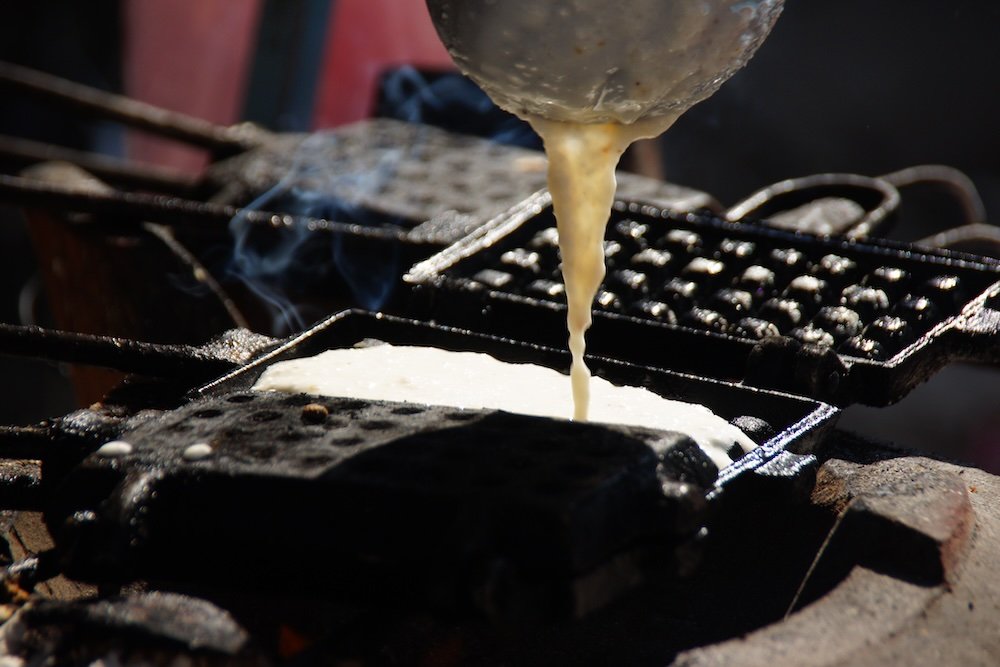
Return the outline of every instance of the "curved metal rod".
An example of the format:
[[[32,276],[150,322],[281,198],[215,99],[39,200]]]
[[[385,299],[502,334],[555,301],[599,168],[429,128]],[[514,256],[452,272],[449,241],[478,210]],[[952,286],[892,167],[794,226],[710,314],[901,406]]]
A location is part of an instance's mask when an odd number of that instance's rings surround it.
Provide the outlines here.
[[[151,165],[132,162],[101,154],[75,150],[60,146],[0,134],[0,162],[7,162],[20,167],[55,161],[71,163],[109,183],[155,191],[181,195],[192,191],[201,183],[198,179],[174,170]]]
[[[172,229],[167,226],[150,223],[144,223],[143,228],[157,239],[180,261],[189,267],[199,282],[205,285],[226,311],[235,327],[246,329],[250,329],[250,325],[233,300],[212,274],[196,256],[182,243],[175,236]]]
[[[984,223],[973,223],[952,228],[924,238],[914,242],[914,245],[932,249],[950,249],[961,244],[978,243],[991,245],[995,248],[993,256],[1000,257],[1000,227]]]
[[[844,236],[855,239],[864,238],[879,228],[899,206],[901,198],[897,189],[886,180],[854,174],[834,173],[825,173],[816,175],[784,180],[770,185],[755,192],[729,209],[725,214],[726,219],[733,222],[741,220],[780,196],[803,190],[820,187],[843,186],[857,187],[874,191],[881,195],[881,200],[878,206],[870,210],[853,226],[844,231]]]
[[[899,189],[920,183],[934,183],[944,185],[958,200],[964,212],[966,223],[972,224],[985,223],[987,218],[986,209],[978,190],[972,180],[963,172],[953,167],[945,165],[935,165],[918,165],[880,176],[879,178],[887,181]]]
[[[962,208],[966,223],[915,241],[914,245],[932,249],[951,249],[962,244],[981,244],[991,248],[991,252],[980,251],[995,257],[1000,257],[1000,228],[987,223],[986,209],[978,190],[973,182],[964,172],[946,165],[919,165],[881,176],[898,187],[905,187],[921,183],[932,183],[942,185],[956,198]]]

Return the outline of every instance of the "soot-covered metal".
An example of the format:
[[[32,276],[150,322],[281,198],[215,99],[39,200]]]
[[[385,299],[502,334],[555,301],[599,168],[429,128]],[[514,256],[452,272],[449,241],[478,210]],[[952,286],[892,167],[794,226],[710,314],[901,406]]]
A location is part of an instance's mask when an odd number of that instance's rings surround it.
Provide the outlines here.
[[[487,352],[498,358],[565,368],[568,354],[559,349],[388,315],[347,310],[284,342],[228,335],[222,347],[237,358],[242,340],[259,356],[220,379],[195,389],[181,408],[117,414],[104,408],[86,409],[24,438],[50,441],[43,453],[45,517],[56,536],[55,549],[7,571],[10,589],[59,572],[117,587],[138,580],[142,586],[176,587],[229,602],[222,608],[259,608],[258,595],[270,600],[320,591],[341,605],[404,601],[438,610],[473,610],[497,622],[588,616],[566,636],[580,640],[581,664],[597,664],[602,656],[675,655],[679,650],[733,636],[780,617],[782,600],[801,600],[794,590],[829,527],[829,518],[802,502],[812,486],[817,458],[811,455],[838,413],[817,400],[592,356],[591,368],[611,381],[643,385],[665,396],[700,402],[758,435],[762,446],[717,474],[689,441],[670,434],[483,412],[249,391],[253,383],[271,362],[371,340]],[[616,623],[637,613],[684,614],[665,640],[661,622],[634,625],[635,651],[605,646],[585,629],[609,613]],[[851,569],[856,554],[842,545],[808,585],[804,602],[814,599]],[[48,629],[56,616],[76,628],[92,622],[83,603],[70,603],[47,615],[20,614],[16,621]],[[731,621],[720,620],[720,605],[692,601],[740,593],[753,597]],[[646,602],[621,609],[610,603],[636,590]],[[144,615],[144,601],[125,598],[123,607]],[[701,562],[694,580],[675,576]],[[112,438],[123,442],[102,451],[97,445]],[[250,603],[231,600],[250,590]],[[344,630],[327,612],[322,621]],[[366,650],[384,640],[375,632]],[[148,406],[146,388],[133,385]],[[932,548],[922,558],[933,564]],[[138,354],[158,354],[153,346]]]
[[[394,598],[416,595],[459,607],[480,603],[489,615],[582,611],[598,597],[613,595],[618,590],[587,590],[587,576],[622,554],[693,539],[704,520],[704,488],[718,472],[692,442],[678,435],[624,427],[566,423],[502,413],[294,395],[239,393],[198,400],[121,435],[133,448],[123,456],[91,455],[70,477],[60,499],[63,509],[47,515],[70,551],[69,572],[98,580],[141,578],[239,585],[281,562],[275,584],[284,587],[320,586]]]
[[[490,616],[537,614],[544,616],[578,615],[615,597],[653,571],[689,569],[696,563],[696,544],[711,519],[706,510],[723,485],[755,472],[779,480],[800,476],[814,459],[785,452],[788,448],[807,453],[836,415],[835,409],[813,401],[604,360],[592,360],[595,371],[611,379],[638,378],[657,393],[699,399],[729,419],[739,419],[762,439],[762,447],[720,473],[685,436],[636,428],[575,423],[494,412],[247,391],[256,377],[272,362],[374,338],[400,344],[434,343],[445,348],[484,351],[505,359],[556,365],[565,361],[563,352],[390,316],[348,311],[333,317],[235,372],[198,390],[193,401],[175,411],[139,413],[114,433],[121,444],[89,454],[55,490],[45,517],[57,538],[57,553],[63,568],[74,576],[99,581],[153,580],[263,586],[258,574],[281,563],[272,585],[284,588],[323,585],[346,592],[412,597],[451,607],[473,606]]]

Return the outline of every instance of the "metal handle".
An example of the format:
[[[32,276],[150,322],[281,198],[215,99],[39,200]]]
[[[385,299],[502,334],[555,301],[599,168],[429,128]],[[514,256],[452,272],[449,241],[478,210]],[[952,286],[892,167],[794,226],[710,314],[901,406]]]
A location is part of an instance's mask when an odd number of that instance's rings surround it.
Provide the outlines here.
[[[96,153],[85,152],[45,143],[10,136],[0,135],[0,160],[16,168],[24,168],[35,164],[54,161],[71,163],[109,183],[166,193],[181,194],[193,192],[199,183],[197,179],[171,169],[131,162]]]
[[[154,222],[189,231],[219,229],[237,216],[246,224],[279,228],[306,225],[310,231],[343,233],[350,236],[393,243],[426,244],[438,248],[440,244],[398,229],[375,227],[257,210],[253,210],[168,196],[116,191],[97,192],[28,178],[0,175],[0,201],[40,209],[95,214],[120,223],[125,217],[139,223]]]
[[[781,198],[813,191],[820,193],[825,190],[832,191],[834,197],[843,198],[837,194],[842,189],[873,194],[879,197],[878,204],[865,211],[859,219],[845,218],[826,233],[830,235],[841,235],[855,239],[865,238],[880,228],[898,208],[901,200],[898,190],[887,180],[854,174],[825,173],[799,178],[787,179],[758,190],[728,210],[724,217],[730,221],[740,221],[749,216],[756,215],[768,205]],[[800,231],[813,231],[806,228]]]
[[[202,119],[169,110],[123,96],[114,94],[11,63],[0,62],[0,86],[63,104],[87,113],[117,121],[131,127],[212,150],[224,154],[234,154],[259,146],[271,135],[266,131],[253,125],[221,126]]]
[[[202,378],[222,374],[236,367],[237,362],[214,354],[206,348],[183,345],[157,344],[107,336],[100,336],[44,329],[40,327],[0,324],[0,353],[13,356],[32,357],[46,360],[106,367],[128,373],[135,373],[157,377],[193,377]]]

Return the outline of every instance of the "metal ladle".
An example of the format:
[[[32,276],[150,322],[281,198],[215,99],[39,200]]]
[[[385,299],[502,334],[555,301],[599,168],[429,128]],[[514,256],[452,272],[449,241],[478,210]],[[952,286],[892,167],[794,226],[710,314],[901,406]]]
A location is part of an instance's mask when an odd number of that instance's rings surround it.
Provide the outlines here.
[[[426,0],[439,35],[460,69],[478,83],[498,105],[521,116],[533,115],[557,121],[630,123],[653,116],[677,115],[707,97],[748,61],[767,35],[781,11],[782,0]]]

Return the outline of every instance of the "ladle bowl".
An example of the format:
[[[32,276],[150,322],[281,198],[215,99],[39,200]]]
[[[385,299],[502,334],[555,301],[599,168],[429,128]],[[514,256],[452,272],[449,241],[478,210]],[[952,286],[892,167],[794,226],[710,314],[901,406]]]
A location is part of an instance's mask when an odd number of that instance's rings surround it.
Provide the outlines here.
[[[708,96],[747,62],[769,33],[782,8],[783,0],[553,0],[426,0],[439,35],[460,69],[478,83],[498,105],[521,116],[534,115],[558,121],[631,123],[652,116],[677,115]]]

